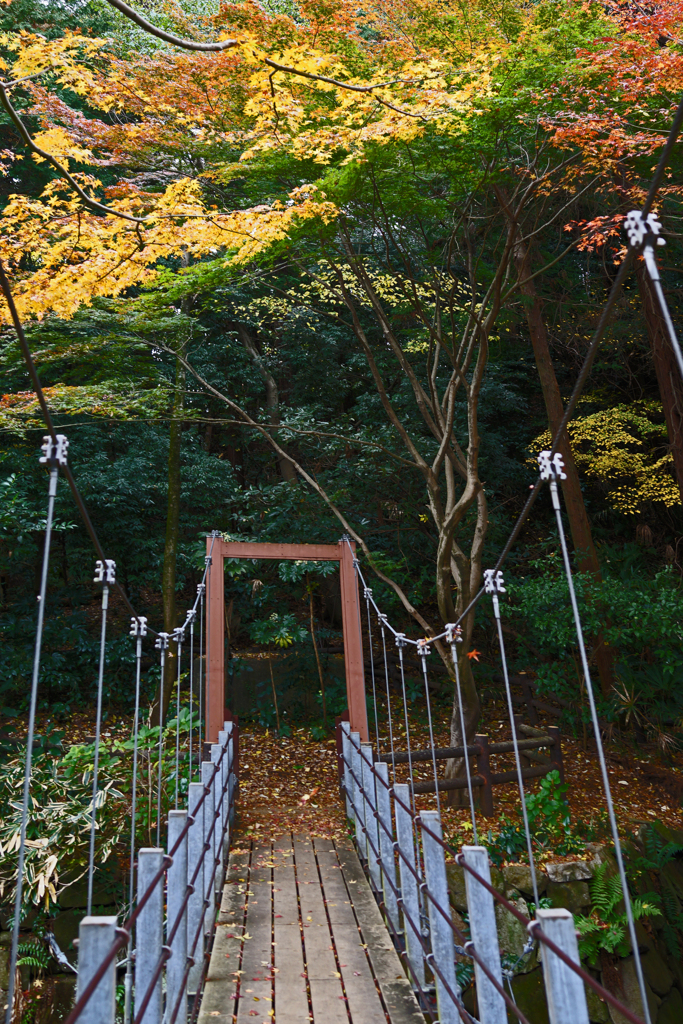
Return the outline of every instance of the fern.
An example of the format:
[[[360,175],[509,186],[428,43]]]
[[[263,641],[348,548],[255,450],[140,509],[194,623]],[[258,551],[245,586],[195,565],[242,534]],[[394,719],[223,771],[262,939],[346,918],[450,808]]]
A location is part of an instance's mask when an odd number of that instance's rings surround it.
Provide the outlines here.
[[[17,949],[19,955],[17,961],[17,967],[26,966],[41,970],[46,970],[50,963],[50,954],[41,943],[33,941],[26,941],[28,942],[19,943]]]
[[[580,936],[579,947],[581,956],[595,966],[601,950],[621,956],[627,955],[630,949],[630,941],[627,937],[627,919],[623,903],[623,891],[618,875],[607,877],[608,864],[603,864],[597,868],[590,888],[592,903],[592,910],[590,916],[577,916],[576,926]],[[634,919],[659,913],[659,897],[653,893],[648,893],[631,901]]]

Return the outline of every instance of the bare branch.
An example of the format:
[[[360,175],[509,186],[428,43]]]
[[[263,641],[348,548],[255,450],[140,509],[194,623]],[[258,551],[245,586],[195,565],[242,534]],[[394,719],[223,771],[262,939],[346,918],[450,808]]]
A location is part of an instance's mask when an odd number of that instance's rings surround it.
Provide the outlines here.
[[[148,33],[173,45],[191,51],[223,51],[238,45],[238,40],[231,39],[212,43],[203,43],[178,37],[154,26],[121,0],[106,0],[109,4]]]

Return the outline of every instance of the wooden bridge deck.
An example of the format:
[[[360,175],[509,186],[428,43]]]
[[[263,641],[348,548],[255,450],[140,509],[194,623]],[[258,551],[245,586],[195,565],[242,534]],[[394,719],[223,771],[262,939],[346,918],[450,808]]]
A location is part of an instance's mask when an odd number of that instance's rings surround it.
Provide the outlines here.
[[[259,844],[232,853],[199,1018],[200,1024],[410,1024],[424,1024],[424,1020],[351,843],[288,835],[271,844]]]

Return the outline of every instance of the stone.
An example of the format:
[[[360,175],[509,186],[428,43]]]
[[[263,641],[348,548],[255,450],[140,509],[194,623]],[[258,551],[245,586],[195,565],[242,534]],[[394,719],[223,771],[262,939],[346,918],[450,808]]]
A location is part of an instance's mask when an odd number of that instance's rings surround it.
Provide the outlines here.
[[[667,998],[663,1001],[658,1013],[656,1020],[656,1024],[680,1024],[683,1019],[683,998],[677,988],[673,988]]]
[[[607,844],[599,843],[586,843],[586,850],[593,859],[588,863],[593,873],[595,869],[605,863],[609,866],[605,876],[610,877],[618,872],[617,862],[612,849]]]
[[[575,881],[573,882],[548,882],[547,896],[552,902],[552,907],[565,908],[575,915],[580,913],[591,904],[591,898],[587,881]]]
[[[455,863],[446,863],[446,869],[447,881],[449,893],[450,901],[457,911],[463,912],[467,912],[467,905],[465,881],[464,876],[464,869]]]
[[[496,904],[495,913],[501,954],[516,957],[521,956],[528,937],[526,927],[519,921],[503,906]],[[509,901],[522,913],[529,917],[528,906],[525,900],[521,896],[519,899]]]
[[[641,959],[644,975],[649,985],[656,994],[662,997],[667,995],[671,990],[674,980],[673,975],[662,957],[656,949],[651,947]]]
[[[533,898],[533,889],[531,869],[528,865],[520,863],[507,864],[502,870],[505,890],[506,893],[516,890],[525,896]],[[547,884],[547,879],[542,872],[537,872],[537,880],[539,895],[545,892]]]
[[[564,883],[591,879],[593,875],[593,869],[588,861],[571,861],[573,862],[552,863],[546,865],[546,871],[550,881],[556,883]]]
[[[549,1017],[543,979],[542,969],[540,967],[528,973],[512,978],[512,987],[515,1001],[521,1012],[534,1024],[549,1024]],[[508,1007],[508,1024],[519,1024],[519,1018]]]
[[[609,1024],[609,1010],[606,1002],[602,1000],[596,991],[586,984],[585,989],[586,998],[589,1020],[592,1024]]]
[[[621,984],[613,993],[626,1008],[642,1018],[644,1014],[633,957],[629,956],[620,960],[616,966],[621,979]],[[646,980],[645,986],[651,1020],[656,1021],[661,1000],[652,990]],[[613,1024],[629,1024],[626,1017],[614,1007],[609,1005],[610,1018]]]

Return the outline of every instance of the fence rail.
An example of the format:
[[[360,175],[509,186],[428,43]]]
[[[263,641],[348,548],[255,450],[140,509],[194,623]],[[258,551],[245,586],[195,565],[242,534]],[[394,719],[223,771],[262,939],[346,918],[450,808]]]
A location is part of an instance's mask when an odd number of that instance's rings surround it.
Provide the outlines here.
[[[347,721],[338,723],[338,739],[343,777],[342,790],[349,818],[353,823],[358,851],[367,868],[373,890],[425,1012],[441,1024],[503,1024],[509,1012],[523,1024],[530,1023],[505,990],[496,923],[495,902],[501,905],[528,929],[529,943],[539,943],[550,1024],[590,1024],[584,985],[588,984],[631,1024],[643,1024],[642,1020],[581,968],[573,916],[565,909],[537,909],[532,921],[491,885],[488,851],[483,846],[463,846],[460,851],[452,850],[443,838],[439,810],[416,812],[410,785],[389,782],[389,756],[375,760],[372,744],[363,742]],[[461,932],[451,914],[446,871],[446,853],[452,854],[465,871],[470,936]],[[478,1021],[465,1009],[456,971],[456,954],[473,961],[478,1005]],[[480,737],[467,751],[474,757],[473,747],[481,746]],[[547,771],[546,765],[528,772]],[[437,999],[433,1010],[432,991]]]
[[[167,850],[151,848],[138,850],[136,908],[121,928],[115,917],[84,917],[79,929],[77,998],[65,1024],[115,1024],[116,1010],[116,958],[120,949],[130,942],[135,928],[134,973],[134,1024],[186,1024],[195,1020],[208,961],[208,947],[213,935],[216,913],[216,898],[223,886],[236,788],[237,726],[226,721],[218,743],[210,745],[210,760],[201,762],[201,781],[189,783],[187,809],[169,811]]]

